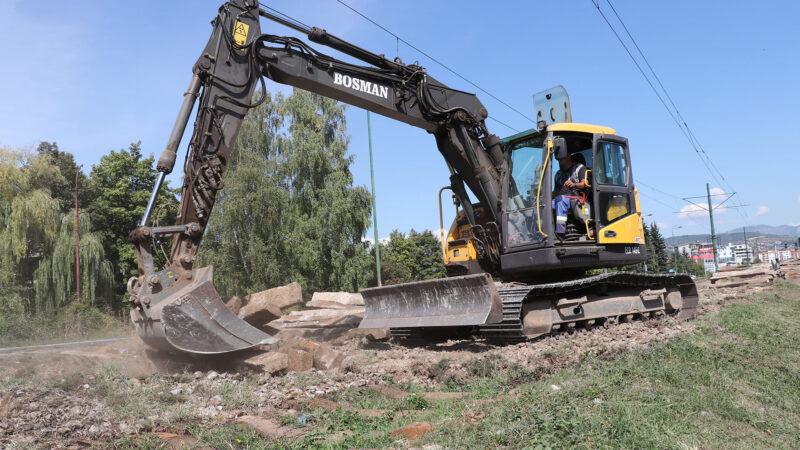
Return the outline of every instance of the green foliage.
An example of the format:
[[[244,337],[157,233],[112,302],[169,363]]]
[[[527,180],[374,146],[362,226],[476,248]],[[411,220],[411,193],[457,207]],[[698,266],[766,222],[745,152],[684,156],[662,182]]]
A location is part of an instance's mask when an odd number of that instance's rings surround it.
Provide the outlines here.
[[[50,166],[44,157],[0,148],[0,302],[21,302],[27,312],[34,312],[35,308],[31,301],[33,297],[33,275],[40,259],[51,251],[57,233],[60,214],[59,202],[51,197],[38,183],[41,178],[55,177],[59,176],[58,170]]]
[[[64,201],[50,194],[62,194],[68,185],[60,170],[71,170],[73,180],[77,171],[72,155],[58,151],[54,144],[47,146],[43,144],[37,153],[16,152],[0,148],[0,250],[0,327],[10,333],[12,329],[27,329],[23,323],[31,316],[66,305],[74,298],[75,251],[74,218],[71,211],[63,216]],[[111,277],[111,266],[104,256],[99,236],[91,233],[88,217],[81,215],[81,230],[80,255],[82,263],[83,297],[91,302],[96,298],[110,299]]]
[[[702,276],[706,273],[703,264],[700,262],[692,260],[690,256],[685,252],[676,252],[671,255],[672,261],[669,268],[674,268],[679,273],[689,273],[698,276]]]
[[[226,171],[225,187],[218,196],[199,255],[199,265],[215,264],[215,285],[223,295],[233,295],[298,281],[307,293],[320,290],[355,290],[366,285],[370,275],[371,262],[363,238],[370,221],[370,195],[364,186],[354,187],[349,167],[353,159],[348,154],[344,106],[332,100],[296,89],[290,97],[267,95],[267,101],[250,111],[244,121]]]
[[[59,175],[40,179],[41,187],[47,191],[53,198],[59,201],[61,207],[61,211],[65,213],[74,208],[74,199],[76,176],[79,195],[79,204],[84,205],[91,203],[90,192],[86,190],[88,179],[84,173],[80,171],[71,153],[60,151],[56,142],[41,142],[37,148],[37,154],[46,160],[50,165],[58,170]]]
[[[143,158],[141,151],[141,142],[130,144],[127,150],[112,151],[101,157],[100,162],[92,167],[89,184],[89,192],[93,202],[86,207],[95,229],[99,234],[98,238],[102,242],[106,258],[111,261],[115,271],[115,284],[120,294],[128,278],[138,273],[134,250],[128,238],[129,233],[136,227],[144,212],[158,173],[154,167],[154,156]],[[166,182],[160,193],[159,200],[161,204],[175,202],[175,195]]]
[[[51,253],[41,260],[35,273],[37,309],[43,311],[49,308],[57,309],[69,303],[75,296],[75,279],[76,271],[75,248],[75,216],[68,212],[61,221],[59,234]],[[106,304],[111,304],[114,276],[111,262],[106,259],[99,233],[91,232],[91,223],[88,214],[79,215],[79,242],[81,301],[94,305],[97,299]]]
[[[650,227],[650,236],[655,254],[655,265],[652,271],[655,272],[668,272],[668,257],[666,253],[666,246],[665,241],[657,225],[654,221]]]
[[[666,246],[665,241],[656,223],[650,225],[644,224],[645,243],[647,254],[646,260],[647,270],[650,273],[665,273],[670,269],[669,264],[669,257],[666,252]]]
[[[380,244],[382,282],[387,285],[413,281],[441,278],[446,275],[440,242],[431,230],[420,232],[412,230],[406,235],[394,229],[391,233],[389,242],[385,245]]]

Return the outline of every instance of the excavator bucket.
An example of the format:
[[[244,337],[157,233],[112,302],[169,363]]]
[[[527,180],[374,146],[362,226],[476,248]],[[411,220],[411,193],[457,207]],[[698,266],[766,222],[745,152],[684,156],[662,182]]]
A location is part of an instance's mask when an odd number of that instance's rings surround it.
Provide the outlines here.
[[[150,295],[150,306],[145,313],[136,308],[131,308],[131,316],[139,335],[145,343],[152,347],[166,351],[177,351],[200,354],[217,354],[242,350],[258,345],[276,343],[277,339],[245,322],[230,311],[226,306],[212,284],[213,266],[193,270],[193,280],[177,280],[163,289]],[[158,273],[162,280],[170,280],[170,271],[163,271]]]
[[[502,322],[502,305],[500,296],[489,273],[432,280],[428,280],[360,290],[365,303],[365,316],[358,328],[389,328],[467,326],[497,323]]]

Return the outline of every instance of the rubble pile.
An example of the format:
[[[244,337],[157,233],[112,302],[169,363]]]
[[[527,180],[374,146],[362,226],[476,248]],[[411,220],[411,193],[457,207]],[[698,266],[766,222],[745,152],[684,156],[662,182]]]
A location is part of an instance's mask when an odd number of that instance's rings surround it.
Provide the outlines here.
[[[361,294],[342,292],[316,292],[305,306],[310,309],[292,311],[268,324],[275,328],[329,328],[333,327],[350,328],[356,328],[364,316],[364,302]]]
[[[722,270],[713,274],[710,278],[711,288],[731,288],[745,286],[760,286],[772,284],[779,274],[768,264],[764,263],[742,268],[738,268],[726,270]]]
[[[800,280],[800,259],[789,259],[781,262],[779,270],[785,279],[790,280]]]

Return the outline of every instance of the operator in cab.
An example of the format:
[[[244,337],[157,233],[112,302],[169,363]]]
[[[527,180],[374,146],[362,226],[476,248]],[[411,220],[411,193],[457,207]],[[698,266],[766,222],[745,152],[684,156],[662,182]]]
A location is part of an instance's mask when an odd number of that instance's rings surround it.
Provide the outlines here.
[[[585,181],[586,167],[581,161],[574,161],[575,155],[568,155],[566,158],[558,159],[559,169],[555,175],[554,190],[552,194],[552,207],[555,211],[556,223],[556,234],[563,238],[566,232],[568,214],[570,207],[570,199],[577,198],[580,192],[586,189]]]

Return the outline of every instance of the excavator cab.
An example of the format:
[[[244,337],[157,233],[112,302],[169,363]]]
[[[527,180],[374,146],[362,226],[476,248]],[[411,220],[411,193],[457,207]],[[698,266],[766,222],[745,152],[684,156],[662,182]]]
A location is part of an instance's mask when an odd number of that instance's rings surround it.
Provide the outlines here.
[[[621,137],[611,128],[586,124],[562,122],[539,129],[532,129],[501,140],[508,167],[503,194],[505,207],[501,221],[502,246],[500,250],[500,271],[505,278],[530,279],[543,273],[634,264],[644,259],[644,233],[638,197],[633,181],[627,139]],[[463,212],[459,211],[443,243],[443,253],[448,272],[453,275],[479,273],[488,269],[479,264],[477,256],[480,243],[469,239],[473,235]],[[585,188],[571,195],[566,234],[562,238],[555,233],[555,213],[553,209],[553,191],[558,164],[556,151],[571,155],[574,164],[583,164],[587,169],[583,178]]]

